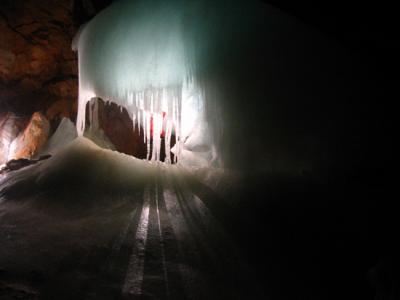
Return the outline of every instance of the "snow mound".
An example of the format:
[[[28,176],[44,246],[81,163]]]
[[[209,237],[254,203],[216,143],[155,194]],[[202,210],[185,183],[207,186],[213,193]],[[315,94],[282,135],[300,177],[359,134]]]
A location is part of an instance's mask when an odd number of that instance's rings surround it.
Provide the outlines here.
[[[158,163],[154,163],[144,160],[140,160],[133,157],[110,150],[101,148],[87,138],[79,137],[60,149],[49,159],[28,167],[9,173],[0,180],[0,195],[6,196],[13,196],[21,194],[28,194],[32,192],[60,189],[75,189],[80,190],[91,189],[99,191],[103,189],[111,189],[116,191],[135,190],[140,189],[148,183],[153,181],[158,171]]]

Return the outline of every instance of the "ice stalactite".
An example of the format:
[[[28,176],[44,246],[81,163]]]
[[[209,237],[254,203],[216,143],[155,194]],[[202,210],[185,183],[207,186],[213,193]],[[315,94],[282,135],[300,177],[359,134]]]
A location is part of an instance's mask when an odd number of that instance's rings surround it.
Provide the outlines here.
[[[169,156],[170,150],[171,136],[174,132],[178,145],[181,141],[180,130],[180,123],[181,99],[182,87],[173,87],[175,88],[152,89],[148,89],[142,92],[128,95],[128,99],[134,99],[133,103],[128,106],[137,130],[143,130],[144,134],[144,141],[147,146],[147,158],[156,161],[160,160],[160,155],[162,144],[165,146],[166,162],[170,162]],[[164,143],[161,142],[164,138]]]

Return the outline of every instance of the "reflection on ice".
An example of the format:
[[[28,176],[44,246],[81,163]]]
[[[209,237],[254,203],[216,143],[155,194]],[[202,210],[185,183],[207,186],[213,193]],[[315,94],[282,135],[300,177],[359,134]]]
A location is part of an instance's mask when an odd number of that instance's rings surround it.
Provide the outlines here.
[[[147,238],[147,233],[149,221],[149,210],[150,206],[149,199],[149,192],[148,190],[144,197],[144,201],[142,210],[137,231],[135,237],[135,246],[132,254],[129,260],[128,268],[123,288],[123,294],[141,295],[143,278],[144,263]]]

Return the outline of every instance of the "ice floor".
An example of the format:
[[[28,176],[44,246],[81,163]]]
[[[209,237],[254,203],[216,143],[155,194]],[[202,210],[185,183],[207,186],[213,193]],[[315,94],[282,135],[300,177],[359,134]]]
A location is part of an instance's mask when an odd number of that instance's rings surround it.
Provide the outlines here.
[[[274,299],[287,300],[314,299],[374,299],[376,293],[373,285],[392,284],[384,278],[396,278],[397,252],[395,229],[397,211],[382,204],[383,190],[370,187],[379,182],[369,173],[361,179],[341,178],[324,183],[307,177],[260,173],[235,175],[224,170],[189,170],[178,166],[144,161],[98,147],[84,138],[79,138],[46,160],[7,175],[0,182],[0,299],[234,299]]]
[[[84,188],[75,182],[69,187],[70,180],[65,176],[70,168],[65,166],[65,159],[71,162],[78,178],[86,178],[85,173],[96,171],[110,176],[116,173],[115,168],[120,168],[118,160],[128,160],[133,159],[98,147],[82,139],[66,152],[56,155],[48,161],[11,175],[2,181],[2,187],[7,186],[0,205],[0,296],[7,295],[21,299],[245,299],[246,295],[257,294],[257,287],[250,287],[251,272],[230,235],[217,218],[225,205],[218,195],[188,172],[178,166],[144,162],[151,171],[147,172],[145,181],[133,180],[134,185],[122,188],[110,179],[106,188],[97,186],[106,184],[107,177],[100,176]],[[82,168],[82,158],[77,159],[80,163],[73,162],[79,155],[95,161]],[[101,153],[101,163],[96,162],[97,152]],[[45,176],[44,183],[37,179]],[[58,175],[60,182],[52,180]],[[99,167],[102,163],[108,167]]]
[[[66,211],[59,207],[50,215],[43,212],[48,210],[31,200],[22,205],[13,203],[1,208],[2,241],[0,267],[4,272],[13,274],[22,281],[15,287],[15,282],[4,283],[20,293],[30,294],[33,298],[45,295],[49,299],[114,299],[120,297],[130,299],[141,296],[146,299],[206,299],[237,298],[246,290],[240,278],[246,274],[246,268],[229,236],[221,226],[204,203],[190,188],[185,186],[188,182],[173,174],[179,170],[168,170],[135,194],[119,196],[107,195],[82,195],[78,197],[96,197],[100,207],[83,208]],[[71,191],[64,195],[41,195],[47,201],[69,201],[61,197],[75,197]],[[89,201],[94,199],[78,199]]]

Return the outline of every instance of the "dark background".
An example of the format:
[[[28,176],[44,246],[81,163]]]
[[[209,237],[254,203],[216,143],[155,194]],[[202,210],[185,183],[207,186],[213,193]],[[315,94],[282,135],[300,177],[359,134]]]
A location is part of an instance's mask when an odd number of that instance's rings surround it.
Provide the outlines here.
[[[264,195],[264,199],[277,201],[260,209],[256,217],[264,221],[255,222],[266,231],[254,233],[254,238],[258,239],[263,236],[267,246],[254,245],[254,249],[259,249],[259,258],[267,254],[275,258],[265,259],[263,266],[266,275],[275,292],[275,296],[290,299],[400,299],[399,286],[399,249],[397,245],[398,233],[397,183],[396,176],[397,162],[394,151],[397,133],[396,127],[399,74],[399,20],[395,3],[390,1],[368,2],[346,1],[264,1],[296,17],[333,39],[348,49],[361,80],[359,96],[351,100],[348,108],[352,110],[353,120],[348,123],[348,131],[357,129],[357,134],[347,133],[344,141],[361,159],[349,174],[335,173],[331,181],[320,185],[310,184],[303,185],[301,181],[275,178],[271,183],[272,189],[271,195]],[[249,188],[248,193],[260,198],[255,188]],[[276,233],[267,231],[273,227]],[[336,164],[342,163],[337,159]]]

